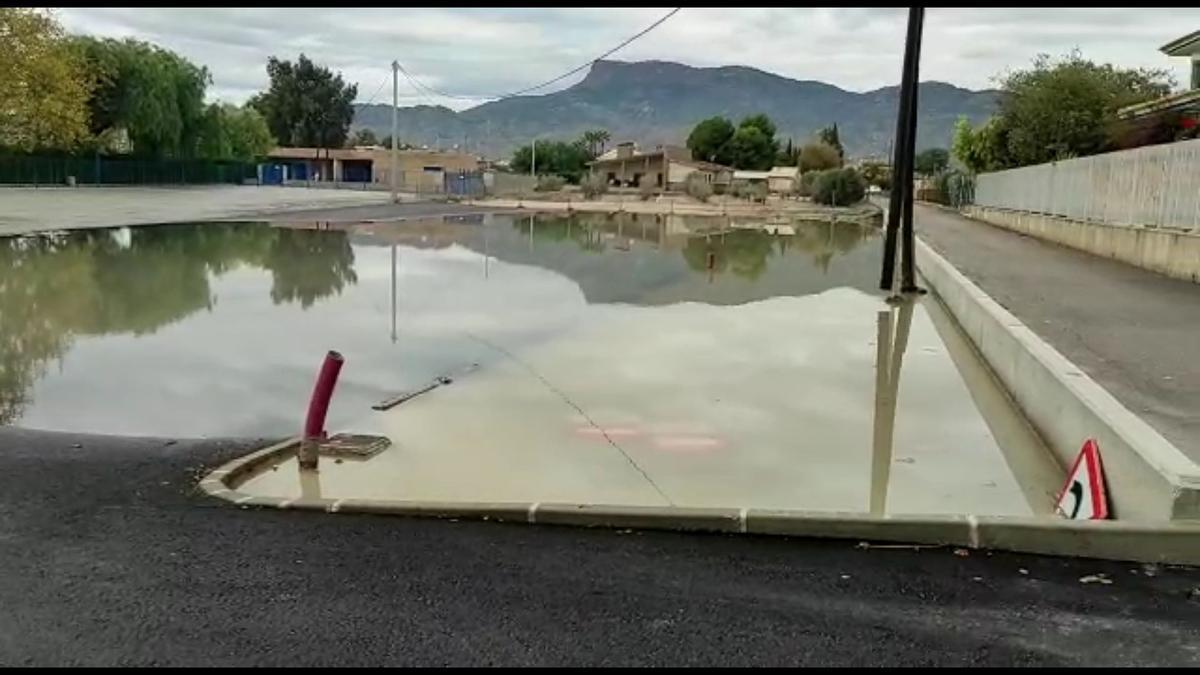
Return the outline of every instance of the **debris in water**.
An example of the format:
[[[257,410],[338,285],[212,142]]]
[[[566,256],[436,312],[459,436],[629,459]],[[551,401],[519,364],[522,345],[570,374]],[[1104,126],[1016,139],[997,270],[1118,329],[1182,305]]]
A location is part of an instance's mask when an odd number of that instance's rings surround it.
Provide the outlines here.
[[[75,443],[70,446],[75,449],[79,449],[83,447],[82,446],[80,443]]]
[[[1142,565],[1143,572],[1146,576],[1153,577],[1157,575],[1159,570],[1158,565],[1151,563],[1147,563]]]
[[[1112,580],[1107,578],[1106,574],[1100,573],[1101,574],[1087,575],[1079,579],[1080,582],[1085,584],[1096,583],[1107,585],[1112,584]]]
[[[955,556],[964,557],[968,557],[970,554],[968,550],[963,548],[956,548],[953,552]]]
[[[851,578],[851,575],[847,574],[843,574],[839,577],[843,580],[847,580]]]
[[[1019,568],[1018,571],[1021,575],[1028,575],[1029,573],[1027,569],[1023,568]]]

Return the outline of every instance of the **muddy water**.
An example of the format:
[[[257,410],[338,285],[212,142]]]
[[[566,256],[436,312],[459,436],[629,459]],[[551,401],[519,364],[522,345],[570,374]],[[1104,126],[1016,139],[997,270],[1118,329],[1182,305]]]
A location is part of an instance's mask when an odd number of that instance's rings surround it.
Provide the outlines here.
[[[740,228],[748,224],[721,219],[587,215],[526,218],[480,216],[327,230],[320,224],[275,227],[252,223],[206,223],[95,230],[0,240],[0,422],[47,429],[163,436],[279,435],[297,431],[319,360],[326,349],[338,349],[348,358],[329,421],[334,426],[355,419],[374,402],[468,363],[500,359],[474,336],[532,350],[590,316],[623,306],[661,308],[688,301],[712,307],[718,322],[722,309],[773,298],[808,296],[839,287],[870,292],[879,257],[876,230],[851,225],[793,224],[778,235]]]

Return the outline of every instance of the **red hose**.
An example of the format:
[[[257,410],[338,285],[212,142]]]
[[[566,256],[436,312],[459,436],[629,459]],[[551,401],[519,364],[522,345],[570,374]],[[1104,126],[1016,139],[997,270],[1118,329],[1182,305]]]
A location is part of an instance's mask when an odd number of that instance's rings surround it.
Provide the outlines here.
[[[332,350],[327,353],[316,381],[308,409],[304,430],[304,439],[324,438],[325,434],[324,426],[329,405],[344,359],[337,351]]]

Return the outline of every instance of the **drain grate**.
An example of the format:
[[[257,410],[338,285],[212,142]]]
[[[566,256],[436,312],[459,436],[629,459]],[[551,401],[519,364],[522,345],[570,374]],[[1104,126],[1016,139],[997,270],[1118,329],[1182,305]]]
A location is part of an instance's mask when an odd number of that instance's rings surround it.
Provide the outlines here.
[[[325,456],[359,459],[366,459],[373,456],[388,447],[391,443],[390,439],[384,436],[379,436],[359,434],[336,434],[324,440],[319,445],[319,454]]]

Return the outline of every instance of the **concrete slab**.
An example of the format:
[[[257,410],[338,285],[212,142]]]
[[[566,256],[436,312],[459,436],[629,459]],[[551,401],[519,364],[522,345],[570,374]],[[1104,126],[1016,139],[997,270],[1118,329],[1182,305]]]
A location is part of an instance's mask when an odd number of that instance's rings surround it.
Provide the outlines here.
[[[1045,453],[1038,447],[1001,448],[1001,443],[1029,446],[1037,436],[996,438],[983,417],[1013,414],[993,401],[982,414],[923,305],[889,309],[878,297],[845,287],[803,297],[780,297],[726,308],[691,302],[651,308],[616,305],[594,306],[571,330],[530,350],[480,338],[482,346],[504,357],[461,380],[351,425],[356,432],[387,434],[395,445],[365,462],[323,460],[319,473],[300,475],[292,457],[269,464],[236,487],[247,494],[291,498],[424,500],[783,509],[898,514],[976,514],[1024,516],[1048,512],[1048,501],[1021,486],[1009,466],[1009,456]]]

